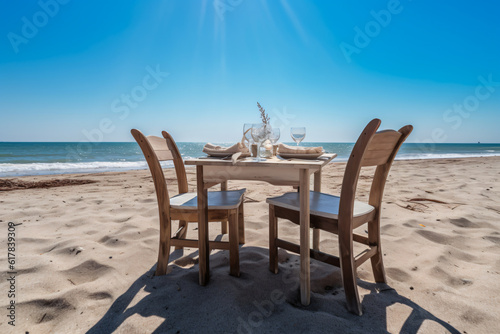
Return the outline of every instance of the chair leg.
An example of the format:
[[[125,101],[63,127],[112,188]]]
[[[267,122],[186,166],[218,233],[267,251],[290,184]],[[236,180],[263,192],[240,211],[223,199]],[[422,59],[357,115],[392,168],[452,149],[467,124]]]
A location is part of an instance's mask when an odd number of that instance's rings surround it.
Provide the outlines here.
[[[319,251],[320,231],[320,229],[314,228],[313,229],[313,250]]]
[[[244,207],[243,200],[238,209],[238,224],[239,238],[239,242],[241,245],[245,244],[245,235],[244,216]]]
[[[353,253],[353,248],[352,231],[350,235],[348,231],[343,231],[343,234],[339,229],[339,248],[340,254],[339,254],[343,284],[346,297],[347,309],[351,312],[358,315],[362,315],[362,310],[359,298],[356,279],[356,268]]]
[[[278,225],[277,218],[275,215],[275,209],[274,205],[269,205],[269,270],[274,273],[278,273],[278,249],[277,245],[278,231]]]
[[[230,254],[230,275],[238,277],[240,276],[239,259],[239,244],[238,221],[238,209],[234,210],[230,210],[229,215],[229,232]]]
[[[223,234],[227,234],[228,232],[228,222],[226,221],[221,221],[221,233]]]
[[[170,247],[171,227],[169,219],[160,219],[160,230],[159,251],[158,256],[157,267],[155,272],[155,276],[165,275],[167,271],[168,264],[170,252]]]
[[[187,234],[188,222],[183,220],[180,220],[179,223],[179,227],[180,229],[183,225],[184,228],[178,237],[180,239],[185,239]],[[176,245],[175,250],[182,249],[183,249],[183,246],[177,246]]]
[[[371,258],[372,269],[376,283],[386,283],[386,278],[385,271],[383,263],[383,257],[381,245],[380,230],[380,219],[375,219],[368,223],[368,236],[370,245],[376,245],[378,251]]]

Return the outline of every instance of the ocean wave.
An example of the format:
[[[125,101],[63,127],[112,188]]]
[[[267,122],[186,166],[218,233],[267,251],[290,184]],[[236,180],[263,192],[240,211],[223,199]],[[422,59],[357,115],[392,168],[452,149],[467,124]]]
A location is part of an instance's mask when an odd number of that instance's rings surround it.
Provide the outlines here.
[[[148,168],[146,161],[107,161],[85,162],[65,162],[43,163],[0,163],[0,177],[10,177],[36,175],[67,174],[84,173],[112,172],[144,169]],[[472,153],[443,153],[401,152],[397,155],[396,160],[436,159],[451,159],[464,158],[485,157],[500,156],[500,151],[487,152],[483,152]],[[340,155],[332,162],[344,162],[348,160],[348,155]],[[173,168],[173,161],[165,161],[161,162],[162,168]],[[185,155],[183,159],[191,159],[197,157]]]
[[[468,158],[489,157],[500,156],[500,151],[495,153],[426,153],[410,154],[400,153],[397,155],[395,160],[407,160],[428,159],[451,159]]]
[[[496,153],[433,153],[403,153],[401,152],[397,154],[395,160],[416,160],[439,159],[453,159],[468,158],[491,157],[500,156],[500,152],[496,151],[492,151]],[[348,156],[342,156],[338,156],[331,162],[345,162],[348,160]]]
[[[143,169],[147,169],[148,167],[146,161],[126,162],[113,162],[99,161],[97,162],[61,163],[62,162],[50,163],[39,163],[17,164],[9,164],[11,163],[0,164],[0,177],[24,176],[29,175],[67,174],[72,173],[89,173],[100,172],[119,171]],[[172,168],[174,164],[170,161],[165,161],[161,162],[162,168]]]

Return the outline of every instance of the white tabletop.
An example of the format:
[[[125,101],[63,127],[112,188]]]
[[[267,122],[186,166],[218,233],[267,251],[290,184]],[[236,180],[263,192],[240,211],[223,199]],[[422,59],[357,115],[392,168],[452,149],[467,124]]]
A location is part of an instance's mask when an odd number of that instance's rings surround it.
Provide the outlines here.
[[[299,159],[295,158],[291,159],[284,159],[280,157],[274,157],[269,159],[265,159],[261,161],[256,161],[255,158],[245,158],[237,160],[234,165],[230,159],[226,159],[214,157],[207,157],[188,159],[184,161],[186,165],[220,166],[236,166],[241,167],[245,166],[252,167],[278,167],[302,169],[313,169],[318,170],[337,156],[335,153],[326,153],[315,159]]]

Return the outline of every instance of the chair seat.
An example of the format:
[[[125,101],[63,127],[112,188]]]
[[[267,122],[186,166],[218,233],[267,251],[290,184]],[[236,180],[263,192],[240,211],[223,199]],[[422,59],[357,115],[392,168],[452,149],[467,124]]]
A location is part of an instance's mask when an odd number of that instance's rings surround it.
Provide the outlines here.
[[[317,216],[334,219],[338,220],[338,213],[339,209],[340,197],[318,192],[310,191],[310,214]],[[265,201],[268,203],[280,207],[297,211],[300,211],[300,198],[298,192],[289,192],[277,197],[269,198]],[[361,216],[372,212],[375,208],[367,203],[356,201],[355,200],[353,213],[353,217]]]
[[[216,191],[208,192],[208,208],[213,210],[214,209],[221,209],[225,210],[238,208],[241,203],[243,199],[243,195],[247,189],[239,189],[241,190],[223,191]],[[170,199],[170,206],[175,209],[192,210],[197,210],[197,193],[193,192],[178,194]]]

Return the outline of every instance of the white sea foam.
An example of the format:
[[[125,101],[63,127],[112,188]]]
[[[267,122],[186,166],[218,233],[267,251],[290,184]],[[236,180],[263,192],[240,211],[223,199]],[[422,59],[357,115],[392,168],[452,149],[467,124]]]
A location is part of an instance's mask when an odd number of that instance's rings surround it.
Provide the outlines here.
[[[24,176],[29,175],[63,174],[72,173],[92,173],[97,172],[120,171],[142,169],[147,169],[148,167],[146,161],[110,162],[101,161],[99,162],[61,163],[63,162],[49,163],[10,164],[0,164],[0,177]],[[161,162],[162,168],[173,168],[173,163],[169,161]]]
[[[500,153],[430,153],[408,154],[403,154],[400,153],[396,156],[396,160],[405,160],[428,159],[451,159],[464,158],[487,157],[500,156]]]
[[[99,161],[95,162],[76,162],[36,163],[18,164],[6,163],[0,164],[0,177],[9,177],[33,175],[66,174],[79,173],[91,173],[132,170],[147,169],[148,167],[146,161],[124,161],[116,162]],[[397,155],[396,160],[434,159],[441,159],[446,158],[450,159],[479,157],[500,156],[499,151],[487,150],[486,152],[476,153],[405,153],[401,152]],[[161,162],[162,168],[172,168],[173,164],[171,161]],[[339,156],[333,162],[343,162],[347,161],[348,156]],[[185,156],[182,158],[187,159],[193,158],[190,156]]]
[[[408,160],[431,159],[453,159],[468,158],[487,157],[500,156],[500,152],[492,151],[496,153],[402,153],[398,153],[395,160]],[[346,156],[339,156],[334,159],[333,162],[346,162],[349,158]]]

